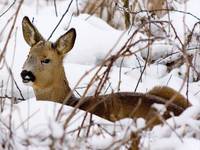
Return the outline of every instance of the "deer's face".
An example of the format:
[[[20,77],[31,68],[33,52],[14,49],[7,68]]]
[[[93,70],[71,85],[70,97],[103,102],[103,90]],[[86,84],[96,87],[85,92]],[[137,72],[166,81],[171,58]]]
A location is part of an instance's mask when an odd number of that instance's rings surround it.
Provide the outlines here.
[[[48,41],[45,41],[43,37],[40,35],[38,31],[29,20],[27,17],[24,17],[22,24],[23,33],[25,41],[31,46],[28,57],[27,58],[23,66],[23,69],[21,73],[22,81],[26,84],[33,86],[35,88],[45,88],[52,85],[51,84],[61,75],[62,66],[62,62],[65,54],[71,50],[74,44],[75,38],[76,38],[76,34],[75,29],[71,29],[66,33],[59,38],[55,43],[52,43]]]
[[[62,61],[63,57],[55,50],[50,42],[45,42],[41,41],[32,47],[31,48],[28,56],[23,66],[23,70],[21,74],[22,78],[24,83],[30,84],[35,87],[45,88],[46,87],[50,85],[51,85],[54,80],[54,78],[58,75],[58,69],[62,67]]]

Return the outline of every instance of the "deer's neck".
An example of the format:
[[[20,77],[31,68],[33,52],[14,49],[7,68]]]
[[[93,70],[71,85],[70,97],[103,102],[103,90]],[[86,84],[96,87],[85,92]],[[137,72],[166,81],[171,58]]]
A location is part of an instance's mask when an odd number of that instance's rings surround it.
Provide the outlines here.
[[[70,89],[67,79],[65,75],[64,68],[60,68],[59,72],[55,75],[53,83],[49,86],[45,88],[34,88],[34,92],[36,96],[37,100],[48,100],[57,102],[62,103],[71,91],[71,87]]]

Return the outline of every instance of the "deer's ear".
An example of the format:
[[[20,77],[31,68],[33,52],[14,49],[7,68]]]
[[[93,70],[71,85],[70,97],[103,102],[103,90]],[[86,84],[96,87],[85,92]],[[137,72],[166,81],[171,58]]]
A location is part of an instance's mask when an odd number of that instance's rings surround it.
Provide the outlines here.
[[[22,24],[23,36],[28,45],[32,46],[31,47],[40,41],[44,41],[44,39],[38,31],[36,27],[32,24],[27,16],[25,16],[22,21]]]
[[[59,53],[63,55],[70,51],[73,47],[75,42],[76,36],[76,30],[73,28],[70,29],[70,30],[63,35],[56,41],[55,46]]]

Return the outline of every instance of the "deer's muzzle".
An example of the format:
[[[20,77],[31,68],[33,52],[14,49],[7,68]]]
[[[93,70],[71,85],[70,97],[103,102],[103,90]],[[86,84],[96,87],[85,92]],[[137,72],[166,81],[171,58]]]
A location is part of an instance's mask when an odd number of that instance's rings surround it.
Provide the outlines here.
[[[34,75],[31,71],[24,70],[21,72],[21,76],[24,83],[27,83],[31,81],[32,82],[36,81],[35,80],[35,76]]]

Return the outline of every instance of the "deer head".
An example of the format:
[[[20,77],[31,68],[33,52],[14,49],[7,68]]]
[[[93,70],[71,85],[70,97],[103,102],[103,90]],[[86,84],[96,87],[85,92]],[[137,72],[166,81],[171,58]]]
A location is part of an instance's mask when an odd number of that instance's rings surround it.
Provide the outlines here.
[[[23,83],[30,85],[33,87],[37,99],[51,99],[49,100],[58,99],[64,99],[67,93],[58,94],[57,96],[53,96],[53,89],[60,87],[56,91],[66,92],[70,90],[68,83],[66,79],[64,70],[63,65],[63,59],[65,55],[73,48],[75,42],[76,36],[76,32],[74,28],[72,28],[64,34],[54,43],[45,40],[41,35],[37,29],[30,21],[28,17],[24,17],[22,23],[23,36],[25,40],[30,47],[29,54],[23,66],[23,70],[21,73]]]

